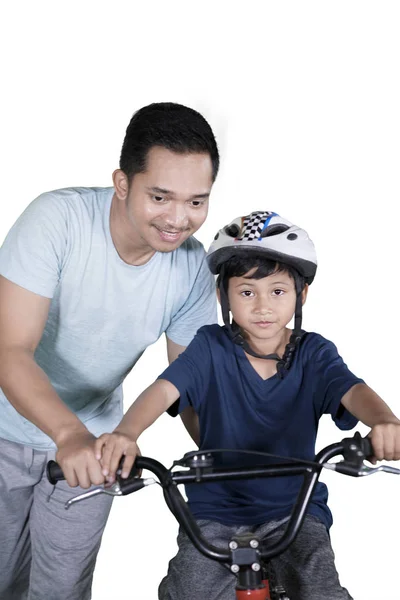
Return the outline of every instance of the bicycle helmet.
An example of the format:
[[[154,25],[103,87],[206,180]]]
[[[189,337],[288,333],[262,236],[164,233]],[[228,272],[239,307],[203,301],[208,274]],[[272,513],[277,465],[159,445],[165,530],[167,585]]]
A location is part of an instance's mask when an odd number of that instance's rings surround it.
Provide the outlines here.
[[[293,358],[294,351],[302,336],[301,324],[302,316],[302,301],[301,294],[305,284],[311,284],[315,276],[317,267],[317,259],[314,245],[306,231],[281,217],[277,213],[268,211],[255,211],[249,215],[235,219],[216,234],[207,254],[207,262],[212,274],[219,274],[219,287],[221,299],[221,306],[224,323],[233,341],[243,347],[249,354],[261,358],[278,360],[278,371],[282,376],[289,368]],[[239,328],[235,322],[230,323],[230,311],[226,283],[224,275],[224,264],[234,256],[243,256],[247,257],[252,255],[264,257],[290,267],[294,270],[296,294],[295,320],[293,332],[282,358],[276,354],[266,355],[261,355],[253,351],[246,340],[242,336]]]

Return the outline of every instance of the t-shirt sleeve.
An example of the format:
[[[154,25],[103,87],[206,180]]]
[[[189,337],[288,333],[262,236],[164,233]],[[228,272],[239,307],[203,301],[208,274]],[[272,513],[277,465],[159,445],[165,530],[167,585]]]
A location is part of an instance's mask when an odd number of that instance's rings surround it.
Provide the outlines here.
[[[168,380],[178,389],[180,396],[179,400],[171,406],[168,412],[171,416],[175,416],[184,410],[186,407],[191,406],[198,412],[201,404],[208,390],[208,383],[210,379],[211,363],[211,356],[210,347],[207,341],[207,336],[201,328],[192,341],[183,353],[180,354],[158,378]]]
[[[59,281],[67,242],[67,225],[65,216],[62,211],[61,202],[50,194],[44,194],[32,202],[20,216],[9,232],[0,250],[0,275],[28,290],[45,297],[52,298],[56,287]]]
[[[179,309],[173,317],[166,331],[166,335],[174,342],[181,345],[186,346],[190,343],[198,329],[205,325],[217,323],[217,314],[216,291],[214,278],[209,270],[206,262],[204,249],[201,245],[196,251],[196,261],[190,265],[191,274],[193,277],[193,283],[189,293],[184,303]]]
[[[313,373],[312,375],[314,383],[314,401],[316,409],[320,417],[324,414],[330,414],[338,427],[343,430],[351,429],[357,425],[358,419],[351,414],[341,403],[342,398],[351,387],[359,383],[364,383],[364,381],[353,374],[348,368],[339,354],[335,345],[331,342],[324,339],[316,354],[311,358]]]

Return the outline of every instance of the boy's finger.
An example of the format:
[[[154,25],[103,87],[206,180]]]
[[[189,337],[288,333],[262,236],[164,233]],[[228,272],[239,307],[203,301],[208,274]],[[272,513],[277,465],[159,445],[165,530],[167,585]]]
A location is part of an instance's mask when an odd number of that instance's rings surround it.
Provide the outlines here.
[[[383,438],[382,433],[379,429],[375,430],[374,430],[371,438],[374,451],[374,454],[377,460],[382,460],[384,455],[384,442]]]
[[[107,441],[107,435],[104,434],[97,438],[94,445],[94,449],[95,455],[97,460],[101,460],[102,456],[102,450],[105,445]]]
[[[129,475],[133,467],[135,461],[136,455],[137,454],[128,454],[130,455],[125,455],[123,465],[122,472],[121,474],[122,478],[127,478]]]
[[[110,462],[109,473],[111,477],[115,478],[116,472],[118,469],[120,461],[124,454],[124,450],[122,446],[121,448],[121,444],[115,445],[113,453]]]
[[[102,467],[102,472],[104,476],[106,476],[110,473],[111,469],[111,464],[114,451],[114,448],[115,444],[109,439],[107,444],[103,447],[102,457],[101,461]]]

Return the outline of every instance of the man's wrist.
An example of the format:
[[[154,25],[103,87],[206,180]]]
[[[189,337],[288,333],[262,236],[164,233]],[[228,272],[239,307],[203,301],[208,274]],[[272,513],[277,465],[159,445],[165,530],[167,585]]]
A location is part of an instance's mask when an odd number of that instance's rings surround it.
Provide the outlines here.
[[[78,436],[91,435],[90,433],[83,423],[79,419],[75,418],[71,423],[64,424],[57,428],[54,432],[54,434],[50,435],[57,446],[58,447],[66,442],[68,439],[73,438]]]

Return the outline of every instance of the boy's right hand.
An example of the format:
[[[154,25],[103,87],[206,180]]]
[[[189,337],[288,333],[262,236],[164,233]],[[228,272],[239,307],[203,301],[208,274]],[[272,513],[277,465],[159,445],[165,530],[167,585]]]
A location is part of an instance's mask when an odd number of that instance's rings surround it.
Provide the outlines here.
[[[102,473],[109,483],[115,482],[116,472],[120,464],[121,458],[124,458],[122,468],[121,478],[127,478],[132,470],[136,457],[141,454],[135,439],[127,434],[119,431],[116,429],[113,433],[101,435],[96,441],[95,446],[95,451],[96,457],[100,462],[102,469]]]

